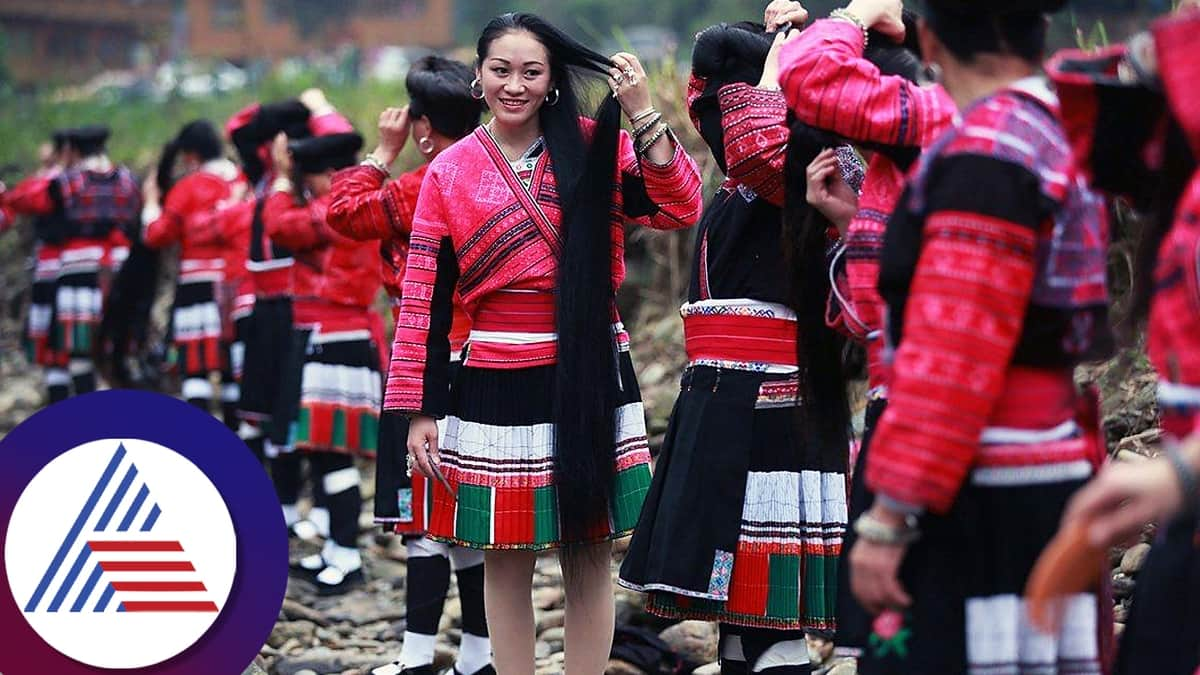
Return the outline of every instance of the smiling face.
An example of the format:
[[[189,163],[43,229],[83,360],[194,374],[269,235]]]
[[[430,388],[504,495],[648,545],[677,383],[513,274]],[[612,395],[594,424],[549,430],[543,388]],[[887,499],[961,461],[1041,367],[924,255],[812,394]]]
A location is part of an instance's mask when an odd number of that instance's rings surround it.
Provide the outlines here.
[[[550,70],[550,60],[548,50],[530,32],[519,30],[508,32],[492,41],[484,58],[477,71],[486,102],[496,119],[496,124],[517,128],[527,125],[534,119],[553,86]]]

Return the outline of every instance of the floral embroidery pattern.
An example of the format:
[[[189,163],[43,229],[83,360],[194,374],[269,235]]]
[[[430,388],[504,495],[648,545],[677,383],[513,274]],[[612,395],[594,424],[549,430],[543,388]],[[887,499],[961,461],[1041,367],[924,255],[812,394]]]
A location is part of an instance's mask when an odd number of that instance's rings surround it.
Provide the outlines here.
[[[872,633],[869,638],[868,644],[875,658],[883,658],[894,653],[899,659],[906,659],[908,654],[907,640],[911,637],[911,629],[904,625],[904,618],[902,614],[894,610],[887,610],[877,616],[872,625]]]
[[[717,550],[714,556],[714,561],[708,589],[708,594],[720,597],[728,597],[734,557],[732,552]]]

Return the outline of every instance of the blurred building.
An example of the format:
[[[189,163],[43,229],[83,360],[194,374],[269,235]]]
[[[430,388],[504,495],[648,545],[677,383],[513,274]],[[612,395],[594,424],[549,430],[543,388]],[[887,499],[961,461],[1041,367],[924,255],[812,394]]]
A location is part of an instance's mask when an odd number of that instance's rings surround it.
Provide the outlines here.
[[[363,49],[387,45],[416,46],[439,48],[450,46],[453,39],[453,0],[0,0],[0,31],[3,37],[5,62],[15,82],[26,85],[41,82],[79,82],[103,70],[132,69],[144,60],[159,61],[176,56],[225,59],[236,63],[299,56],[349,43]]]

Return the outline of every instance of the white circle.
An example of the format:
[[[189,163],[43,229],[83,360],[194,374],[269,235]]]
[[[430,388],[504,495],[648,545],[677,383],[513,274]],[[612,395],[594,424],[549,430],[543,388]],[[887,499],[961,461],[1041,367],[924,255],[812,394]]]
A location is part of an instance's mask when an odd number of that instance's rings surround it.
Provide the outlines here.
[[[139,439],[105,439],[80,445],[55,458],[36,475],[20,496],[11,517],[5,549],[5,566],[14,601],[33,629],[54,649],[73,659],[98,668],[138,668],[160,663],[179,654],[200,639],[215,622],[228,599],[236,572],[236,537],[228,509],[216,487],[190,460],[166,447]],[[148,542],[176,542],[181,550],[148,551]],[[96,611],[110,585],[114,585],[105,611]],[[199,610],[199,603],[212,603],[216,609]]]

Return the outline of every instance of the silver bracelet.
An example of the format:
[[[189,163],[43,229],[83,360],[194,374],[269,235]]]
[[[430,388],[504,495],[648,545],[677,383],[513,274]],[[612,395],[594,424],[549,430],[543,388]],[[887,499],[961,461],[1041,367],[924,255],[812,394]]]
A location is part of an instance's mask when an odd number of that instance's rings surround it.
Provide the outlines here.
[[[385,174],[386,176],[390,177],[390,171],[387,165],[384,164],[371,154],[367,154],[362,161],[361,165],[374,168]]]
[[[916,516],[905,516],[905,524],[899,527],[890,525],[872,516],[868,512],[862,514],[853,524],[854,532],[862,539],[874,543],[891,546],[906,546],[920,539],[921,533],[916,523]]]
[[[652,106],[634,115],[630,119],[630,123],[635,125],[641,120],[657,112],[655,108]]]
[[[865,50],[869,42],[869,27],[855,14],[844,8],[840,8],[832,11],[829,15],[829,19],[841,20],[851,23],[861,29],[863,36],[863,48]]]

